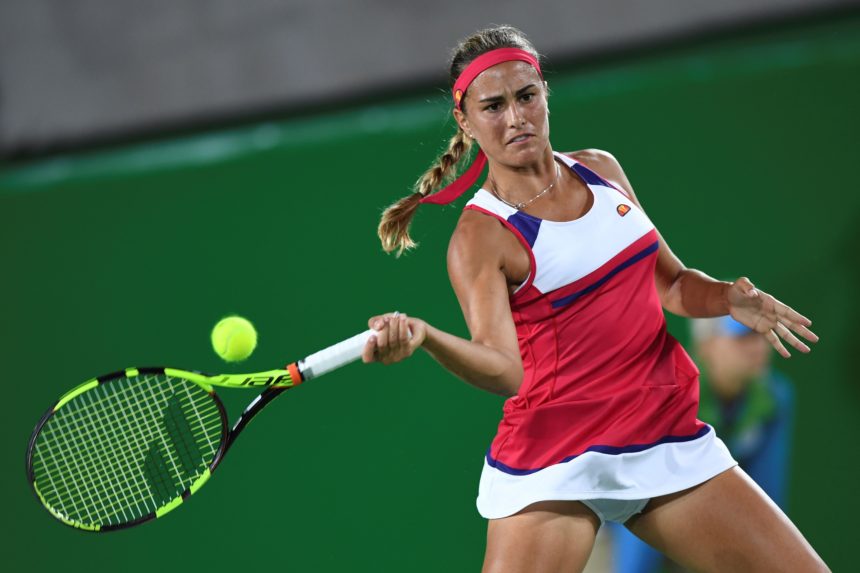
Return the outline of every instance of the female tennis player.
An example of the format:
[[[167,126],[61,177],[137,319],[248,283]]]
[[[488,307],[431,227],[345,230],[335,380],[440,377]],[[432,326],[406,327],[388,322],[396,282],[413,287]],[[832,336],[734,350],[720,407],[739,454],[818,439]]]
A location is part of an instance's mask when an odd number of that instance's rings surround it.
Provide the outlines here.
[[[484,572],[579,572],[586,564],[599,526],[607,520],[623,523],[635,534],[682,565],[698,571],[828,571],[824,563],[794,525],[735,463],[712,428],[698,420],[698,369],[667,329],[663,309],[688,318],[729,315],[765,336],[784,358],[790,355],[782,341],[804,353],[810,348],[795,335],[817,342],[809,320],[743,278],[728,284],[682,265],[649,220],[616,158],[598,149],[559,154],[551,148],[547,94],[536,51],[520,31],[506,26],[477,32],[457,46],[450,68],[456,132],[446,151],[417,182],[416,191],[385,210],[378,231],[386,252],[414,247],[408,233],[409,222],[420,203],[448,203],[469,188],[488,163],[488,177],[461,214],[448,250],[448,271],[471,335],[471,341],[446,333],[417,318],[393,314],[370,318],[370,326],[381,331],[364,347],[364,362],[398,363],[421,346],[444,367],[480,389],[507,396],[499,429],[486,455],[477,502],[480,513],[489,520]],[[474,143],[480,147],[472,165],[457,181],[440,190]]]

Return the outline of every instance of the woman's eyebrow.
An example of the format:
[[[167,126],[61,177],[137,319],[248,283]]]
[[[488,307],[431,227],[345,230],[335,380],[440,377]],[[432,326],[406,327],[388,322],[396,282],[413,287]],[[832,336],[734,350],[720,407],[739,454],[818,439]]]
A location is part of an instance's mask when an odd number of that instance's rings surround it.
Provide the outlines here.
[[[478,103],[494,102],[501,101],[505,98],[501,95],[495,95],[493,96],[489,96],[485,98],[480,99]],[[535,84],[529,84],[516,91],[515,95],[519,96],[524,92],[532,88],[536,87]]]

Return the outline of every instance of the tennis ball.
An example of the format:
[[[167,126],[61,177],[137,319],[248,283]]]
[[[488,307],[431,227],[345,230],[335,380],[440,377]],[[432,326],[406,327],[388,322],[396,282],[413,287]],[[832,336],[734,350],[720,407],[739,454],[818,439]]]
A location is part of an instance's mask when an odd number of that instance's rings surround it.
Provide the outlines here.
[[[241,361],[249,357],[255,348],[257,341],[257,334],[253,325],[245,318],[238,316],[228,316],[219,321],[212,330],[211,337],[213,348],[218,355],[226,361],[233,362]]]

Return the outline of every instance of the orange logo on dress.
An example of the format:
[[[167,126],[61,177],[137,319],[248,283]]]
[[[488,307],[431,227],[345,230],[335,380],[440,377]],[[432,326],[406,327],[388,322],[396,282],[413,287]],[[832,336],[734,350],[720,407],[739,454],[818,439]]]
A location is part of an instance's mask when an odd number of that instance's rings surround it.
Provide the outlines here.
[[[624,216],[629,212],[631,208],[628,205],[624,204],[619,204],[617,207],[617,211],[619,215],[623,217]]]

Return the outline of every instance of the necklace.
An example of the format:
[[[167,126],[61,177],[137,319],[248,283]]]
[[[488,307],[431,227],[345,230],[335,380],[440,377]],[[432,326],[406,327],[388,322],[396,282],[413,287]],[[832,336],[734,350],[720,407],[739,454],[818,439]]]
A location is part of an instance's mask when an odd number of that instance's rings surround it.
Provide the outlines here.
[[[490,182],[492,183],[492,187],[491,191],[495,197],[507,205],[518,210],[522,210],[551,190],[558,181],[560,174],[560,169],[558,163],[555,161],[556,171],[556,176],[552,183],[526,202],[512,203],[501,197],[497,190],[498,186],[491,175],[490,178]]]

